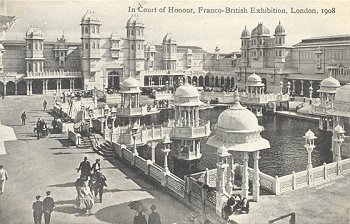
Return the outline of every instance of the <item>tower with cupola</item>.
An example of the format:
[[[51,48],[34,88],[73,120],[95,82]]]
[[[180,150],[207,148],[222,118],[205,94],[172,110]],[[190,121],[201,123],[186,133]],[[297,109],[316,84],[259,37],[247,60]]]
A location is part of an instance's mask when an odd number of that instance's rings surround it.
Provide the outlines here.
[[[286,34],[285,29],[281,24],[281,22],[279,22],[279,23],[275,29],[274,35],[275,37],[275,58],[274,62],[275,64],[275,68],[281,68],[284,66],[286,54],[287,53],[285,45],[285,38]]]
[[[44,62],[45,58],[44,57],[44,39],[45,39],[42,31],[36,26],[31,26],[26,33],[26,59],[25,57],[26,63],[26,69],[27,73],[29,72],[38,73],[43,72]]]
[[[141,71],[143,71],[145,66],[144,63],[145,59],[144,42],[145,40],[144,35],[144,31],[145,27],[143,22],[141,20],[138,15],[134,15],[130,17],[130,18],[127,22],[126,28],[127,30],[128,48],[129,62],[129,66],[128,71],[126,71],[127,75],[135,76],[139,75]]]
[[[268,28],[263,25],[263,23],[258,23],[257,27],[254,28],[251,33],[250,50],[250,55],[252,59],[251,62],[251,66],[254,67],[262,68],[266,65],[267,61],[267,50],[268,46],[267,43],[270,38],[270,32]]]
[[[102,75],[100,61],[101,57],[100,50],[100,39],[101,41],[100,28],[101,24],[100,20],[96,17],[94,12],[88,11],[83,17],[81,21],[81,33],[82,53],[82,57],[81,61],[82,69],[84,80],[85,89],[91,89],[95,87],[99,88],[103,88],[101,81],[102,79]]]
[[[245,29],[242,31],[241,36],[241,50],[242,54],[241,55],[242,59],[241,62],[241,66],[246,67],[250,66],[249,65],[249,55],[250,37],[250,33],[246,26],[245,25]]]
[[[151,45],[146,46],[145,51],[146,59],[145,68],[146,70],[150,70],[150,71],[154,69],[155,65],[156,55],[156,48],[154,44],[149,44]]]

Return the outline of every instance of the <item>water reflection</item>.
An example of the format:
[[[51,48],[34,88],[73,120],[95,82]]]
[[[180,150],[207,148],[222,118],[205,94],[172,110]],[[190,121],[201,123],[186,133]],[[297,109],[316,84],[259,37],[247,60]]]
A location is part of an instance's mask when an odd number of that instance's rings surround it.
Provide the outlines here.
[[[302,137],[308,129],[312,130],[318,138],[315,141],[316,147],[312,153],[312,162],[314,167],[322,165],[324,162],[328,163],[332,161],[331,144],[331,132],[319,131],[317,123],[301,120],[277,116],[269,116],[267,117],[259,118],[259,124],[265,128],[261,135],[265,138],[270,141],[271,148],[261,151],[260,156],[259,165],[261,171],[272,176],[281,176],[289,174],[293,171],[298,172],[306,169],[307,163],[307,151],[304,147],[304,140]],[[201,141],[201,151],[203,156],[196,169],[192,169],[191,172],[204,170],[207,168],[211,169],[216,168],[216,149],[206,144],[206,139]],[[200,117],[205,120],[211,120],[212,127],[216,124],[219,114],[227,108],[214,108],[200,111]],[[173,118],[173,111],[168,111],[160,113],[160,115],[147,118],[147,123],[158,123]],[[188,167],[177,165],[171,158],[170,166],[175,173],[180,176],[189,173]],[[163,165],[163,157],[159,150],[157,150],[157,164]],[[249,166],[253,168],[253,153],[250,154]],[[234,156],[237,161],[241,159],[236,153]],[[146,157],[151,156],[146,153]]]

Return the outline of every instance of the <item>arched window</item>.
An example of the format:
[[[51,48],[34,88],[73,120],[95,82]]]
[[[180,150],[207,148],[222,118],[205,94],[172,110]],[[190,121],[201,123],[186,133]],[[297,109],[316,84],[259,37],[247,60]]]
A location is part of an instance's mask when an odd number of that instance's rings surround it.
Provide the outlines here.
[[[138,29],[138,35],[142,34],[140,33],[140,29]]]
[[[35,50],[39,49],[38,48],[38,44],[39,43],[35,42]]]
[[[95,33],[95,26],[92,26],[92,33]]]
[[[84,28],[82,26],[81,31],[82,36],[84,33]]]
[[[29,72],[32,72],[32,66],[29,62],[28,68]]]
[[[279,44],[282,44],[282,42],[281,38],[278,38],[279,42]]]
[[[131,35],[134,35],[134,30],[131,30]]]
[[[96,29],[96,33],[99,33],[99,27],[97,25]]]
[[[95,49],[95,43],[92,43],[92,48]]]
[[[85,27],[85,33],[89,33],[88,28],[89,27]]]
[[[140,44],[138,44],[138,48],[140,51]]]
[[[28,49],[31,50],[32,50],[32,46],[30,42],[28,45]]]
[[[100,45],[101,44],[97,43],[97,49],[100,49]]]
[[[88,43],[85,43],[85,49],[89,49],[89,47]]]
[[[134,46],[135,45],[131,44],[131,50],[134,50]]]

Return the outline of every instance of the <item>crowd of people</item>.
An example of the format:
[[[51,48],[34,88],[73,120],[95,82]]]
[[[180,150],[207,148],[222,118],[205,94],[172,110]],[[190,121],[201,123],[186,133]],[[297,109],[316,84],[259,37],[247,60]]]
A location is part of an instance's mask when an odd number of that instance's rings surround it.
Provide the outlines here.
[[[100,159],[96,159],[96,162],[91,166],[89,161],[85,156],[84,159],[80,164],[76,172],[81,172],[80,177],[76,180],[75,185],[77,192],[77,197],[75,203],[76,208],[80,209],[80,213],[83,214],[91,215],[91,210],[95,202],[95,199],[99,199],[99,202],[102,203],[102,199],[104,187],[107,187],[106,181],[107,181],[106,177],[102,174],[101,169]]]
[[[226,220],[229,220],[231,215],[237,212],[236,211],[247,214],[249,213],[249,202],[247,198],[242,196],[238,194],[234,195],[233,195],[228,199],[226,204],[223,209],[223,215]]]

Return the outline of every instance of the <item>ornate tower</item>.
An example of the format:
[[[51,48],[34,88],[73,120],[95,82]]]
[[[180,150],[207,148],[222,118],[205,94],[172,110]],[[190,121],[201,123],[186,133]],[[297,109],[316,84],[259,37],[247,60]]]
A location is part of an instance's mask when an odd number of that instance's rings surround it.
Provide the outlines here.
[[[245,25],[245,28],[242,32],[241,37],[241,47],[242,55],[241,66],[246,67],[250,66],[249,65],[249,54],[250,38],[250,34],[249,30],[248,30]]]
[[[276,27],[274,35],[275,37],[275,48],[276,52],[275,59],[275,68],[282,68],[285,62],[286,53],[285,46],[285,37],[286,35],[284,27],[280,24],[282,23],[280,21],[277,27]]]
[[[258,26],[253,29],[251,33],[250,52],[252,60],[250,61],[250,65],[253,67],[261,68],[265,67],[267,60],[267,47],[266,42],[270,37],[270,32],[268,28],[263,25],[263,23],[258,23]]]
[[[190,49],[188,49],[186,55],[186,64],[188,69],[190,69],[192,66],[192,50]]]
[[[26,63],[26,69],[27,73],[30,72],[36,73],[43,72],[44,61],[45,59],[43,54],[44,44],[44,36],[41,30],[36,26],[31,26],[26,33],[26,59],[25,57]]]
[[[163,39],[163,69],[168,70],[176,70],[177,54],[177,42],[173,37],[171,33],[167,33],[165,37]]]
[[[145,61],[144,52],[144,31],[145,27],[144,24],[137,15],[134,15],[130,17],[130,18],[127,22],[127,27],[126,25],[127,33],[127,37],[129,45],[129,75],[135,76],[140,74],[140,72],[144,70],[144,59]]]
[[[155,45],[151,44],[152,45],[147,46],[145,50],[146,60],[146,70],[153,70],[155,65],[155,59],[156,49]]]
[[[55,54],[55,57],[58,62],[59,68],[60,71],[64,71],[65,66],[66,64],[66,60],[68,49],[66,45],[66,41],[64,35],[64,33],[60,39],[57,38],[57,43],[56,41],[54,50]]]
[[[82,71],[84,79],[84,84],[86,89],[91,89],[95,87],[100,88],[104,88],[100,82],[102,74],[99,63],[101,58],[100,51],[100,40],[101,38],[100,33],[100,29],[101,23],[97,17],[95,16],[94,12],[88,11],[83,17],[81,21],[81,31],[82,53]]]

